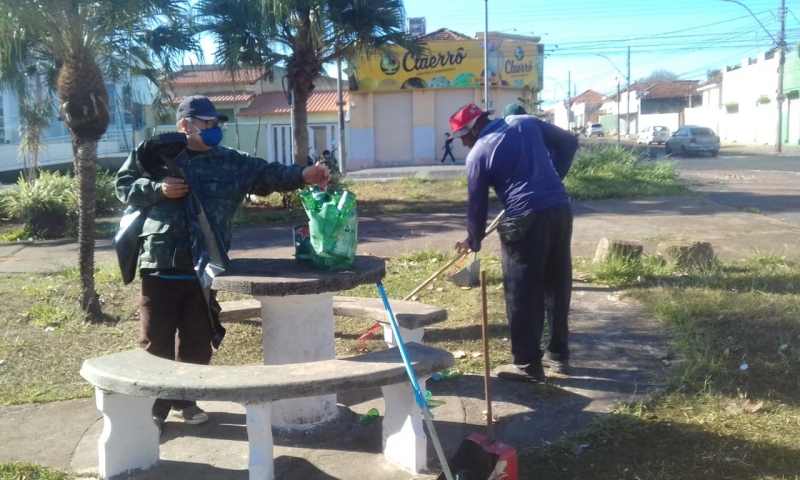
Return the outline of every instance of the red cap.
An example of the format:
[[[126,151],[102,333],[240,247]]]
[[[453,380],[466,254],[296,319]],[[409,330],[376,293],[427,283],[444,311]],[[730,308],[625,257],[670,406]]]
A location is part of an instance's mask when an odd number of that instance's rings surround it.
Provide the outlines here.
[[[478,118],[484,115],[488,115],[493,113],[492,109],[486,112],[473,103],[470,103],[460,109],[450,117],[449,122],[454,138],[460,138],[471,130]]]

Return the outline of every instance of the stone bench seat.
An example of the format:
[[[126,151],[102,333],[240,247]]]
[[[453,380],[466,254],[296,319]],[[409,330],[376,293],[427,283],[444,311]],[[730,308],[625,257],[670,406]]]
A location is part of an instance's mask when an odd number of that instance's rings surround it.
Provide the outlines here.
[[[416,302],[397,300],[390,300],[390,304],[395,315],[404,342],[414,342],[421,343],[424,335],[424,328],[445,321],[447,317],[447,311],[441,308]],[[387,313],[380,298],[335,296],[333,300],[334,315],[338,316],[373,320],[382,324],[386,343],[391,347],[396,346]],[[222,311],[220,315],[221,321],[238,321],[256,318],[261,318],[261,305],[259,301],[252,299],[221,302]]]
[[[97,407],[104,415],[104,428],[98,444],[100,477],[106,478],[136,469],[146,469],[159,461],[159,433],[150,415],[155,398],[178,400],[226,401],[245,405],[249,448],[249,479],[254,480],[272,480],[274,476],[271,422],[271,401],[381,387],[386,402],[383,423],[383,450],[385,458],[398,466],[417,473],[427,467],[426,440],[422,425],[422,414],[415,402],[414,394],[398,349],[392,348],[353,357],[298,364],[274,365],[223,366],[198,365],[174,362],[151,355],[140,349],[126,351],[86,360],[79,373],[95,387]],[[452,366],[455,361],[449,352],[413,343],[406,345],[410,360],[423,390],[425,379],[434,373]]]

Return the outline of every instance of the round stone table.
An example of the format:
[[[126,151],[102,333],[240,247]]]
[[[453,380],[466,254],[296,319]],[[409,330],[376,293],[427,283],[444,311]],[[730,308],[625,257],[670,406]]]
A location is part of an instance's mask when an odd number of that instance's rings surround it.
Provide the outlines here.
[[[333,298],[336,293],[364,284],[377,283],[385,276],[385,261],[379,258],[368,256],[357,256],[354,265],[350,270],[330,271],[314,269],[310,262],[287,259],[232,259],[224,273],[213,280],[213,288],[217,290],[252,295],[261,305],[264,365],[299,363],[335,359],[335,349],[333,306]],[[275,401],[272,407],[272,425],[284,427],[309,425],[335,419],[337,414],[335,395]]]

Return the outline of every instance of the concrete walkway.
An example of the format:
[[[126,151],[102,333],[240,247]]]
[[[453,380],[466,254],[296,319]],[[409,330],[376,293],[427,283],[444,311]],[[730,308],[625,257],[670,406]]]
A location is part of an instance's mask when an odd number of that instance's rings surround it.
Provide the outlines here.
[[[523,452],[582,428],[615,404],[639,398],[658,386],[664,369],[673,360],[664,331],[634,304],[622,301],[609,289],[576,283],[571,320],[574,375],[567,378],[550,378],[547,386],[517,385],[493,379],[495,411],[500,415],[496,435]],[[574,256],[590,256],[602,236],[641,240],[649,253],[659,241],[678,237],[711,242],[718,255],[726,260],[746,257],[755,252],[783,254],[796,260],[800,226],[716,204],[704,193],[685,197],[583,202],[574,203],[575,220],[573,242]],[[339,395],[340,420],[305,431],[275,431],[277,479],[390,479],[435,478],[429,475],[413,476],[387,465],[381,457],[380,422],[362,427],[356,419],[373,406],[384,411],[379,392]],[[7,406],[0,408],[0,428],[5,441],[0,443],[0,462],[13,461],[32,462],[59,468],[90,472],[96,469],[96,443],[101,431],[101,419],[91,398],[40,405]],[[162,462],[151,470],[129,477],[140,479],[246,479],[247,448],[243,408],[234,404],[206,403],[201,405],[211,413],[211,423],[196,428],[169,421],[162,442]],[[424,248],[451,251],[453,244],[464,237],[462,212],[398,215],[361,219],[359,253],[387,257]],[[427,384],[434,397],[447,403],[434,409],[436,429],[450,457],[466,434],[482,430],[483,386],[481,377],[470,375]],[[0,273],[44,272],[76,263],[77,245],[69,241],[0,244]],[[289,224],[276,224],[236,230],[232,257],[290,256],[293,251]],[[107,240],[98,242],[97,262],[114,262]],[[429,467],[438,474],[438,462],[429,441]],[[485,244],[485,251],[497,253],[499,243],[494,235]],[[442,327],[436,335],[459,335]]]

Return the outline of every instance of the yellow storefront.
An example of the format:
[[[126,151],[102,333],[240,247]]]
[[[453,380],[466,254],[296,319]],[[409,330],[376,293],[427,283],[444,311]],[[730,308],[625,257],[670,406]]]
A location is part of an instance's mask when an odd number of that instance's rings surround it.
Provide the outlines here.
[[[449,131],[448,118],[460,107],[471,102],[485,108],[483,82],[484,59],[482,34],[476,40],[444,29],[419,38],[426,42],[427,52],[416,56],[400,48],[383,57],[361,58],[352,67],[355,74],[350,83],[350,138],[349,171],[382,166],[423,165],[432,164],[442,157],[445,135]],[[530,88],[541,89],[543,45],[538,43],[539,38],[489,33],[489,107],[500,111],[508,104],[531,94]],[[462,161],[468,153],[457,140],[454,144],[454,156]]]

